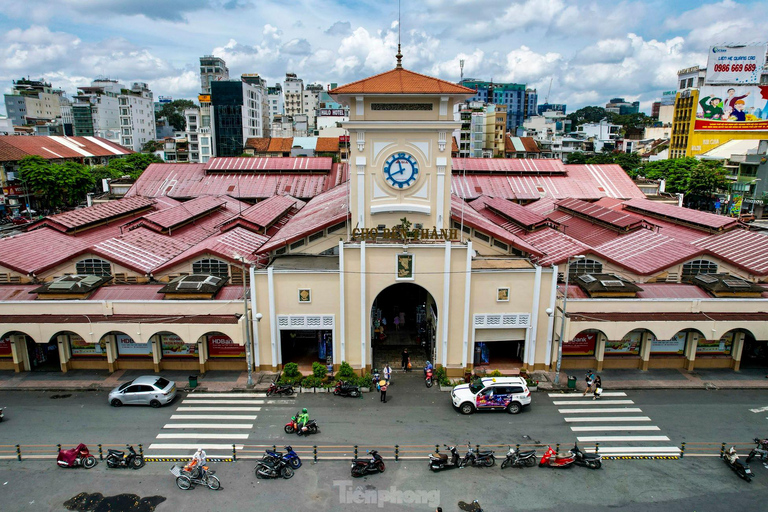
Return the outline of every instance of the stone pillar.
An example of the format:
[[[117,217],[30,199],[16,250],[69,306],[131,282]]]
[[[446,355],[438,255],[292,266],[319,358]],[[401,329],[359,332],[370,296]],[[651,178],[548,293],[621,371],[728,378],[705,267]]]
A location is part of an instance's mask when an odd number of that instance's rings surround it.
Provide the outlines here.
[[[22,334],[23,335],[11,335],[11,341],[12,355],[14,366],[14,371],[17,373],[30,370],[27,355],[26,336]]]
[[[206,336],[201,336],[197,342],[198,346],[199,364],[200,370],[198,371],[202,374],[206,374],[206,364],[208,356],[208,349],[206,341]],[[248,350],[248,347],[245,348]]]
[[[68,371],[69,349],[69,335],[58,335],[57,338],[57,342],[61,369],[62,373],[66,373]]]
[[[741,332],[735,332],[734,335],[732,350],[731,354],[732,356],[731,366],[734,371],[740,371],[740,365],[743,352],[745,337],[745,333]]]
[[[603,369],[605,348],[606,337],[601,331],[597,337],[595,350],[596,366],[596,371],[600,373]]]
[[[686,360],[685,367],[687,371],[693,371],[695,367],[695,362],[696,352],[698,341],[698,334],[692,331],[688,331],[686,337],[686,347],[685,354]]]
[[[116,361],[117,357],[117,352],[116,339],[114,334],[105,335],[106,341],[106,351],[107,355],[108,369],[111,373],[117,371],[117,365]]]
[[[644,330],[641,340],[640,354],[641,358],[641,370],[646,372],[649,368],[650,357],[651,351],[651,345],[652,341],[650,332]]]
[[[161,367],[162,349],[161,344],[159,339],[159,335],[153,335],[149,342],[152,346],[151,350],[152,354],[153,364],[154,371],[157,373],[161,371]]]

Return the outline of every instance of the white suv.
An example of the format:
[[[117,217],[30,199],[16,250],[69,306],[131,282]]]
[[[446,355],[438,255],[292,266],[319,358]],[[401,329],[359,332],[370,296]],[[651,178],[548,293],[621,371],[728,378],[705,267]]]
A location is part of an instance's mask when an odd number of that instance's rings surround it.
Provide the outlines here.
[[[453,406],[457,408],[464,414],[470,414],[478,410],[505,410],[512,414],[519,414],[524,407],[531,404],[531,394],[527,387],[525,379],[518,377],[486,377],[477,380],[470,384],[462,384],[455,387],[451,392]]]

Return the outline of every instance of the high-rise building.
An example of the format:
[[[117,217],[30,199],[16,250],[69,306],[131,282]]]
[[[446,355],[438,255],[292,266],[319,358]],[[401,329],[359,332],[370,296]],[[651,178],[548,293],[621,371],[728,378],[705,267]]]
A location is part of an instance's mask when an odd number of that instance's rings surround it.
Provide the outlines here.
[[[13,81],[12,93],[4,95],[7,115],[11,119],[14,126],[32,125],[37,121],[53,121],[61,117],[59,91],[54,90],[51,84],[42,80],[22,79]]]
[[[297,77],[296,73],[287,73],[283,84],[284,104],[284,114],[291,116],[303,114],[303,93],[304,89],[303,84],[303,80]]]
[[[537,110],[536,106],[537,98],[536,91],[529,89],[527,93],[525,84],[499,83],[487,82],[475,79],[465,79],[461,81],[461,85],[476,90],[476,95],[469,100],[504,106],[507,112],[506,131],[515,134],[517,127],[522,127],[525,118],[536,115]]]
[[[243,75],[241,80],[215,81],[211,83],[211,105],[213,138],[215,155],[220,157],[235,156],[242,154],[245,141],[249,138],[263,138],[269,131],[269,117],[266,84],[258,75]]]
[[[623,98],[613,98],[606,104],[605,109],[606,111],[621,115],[635,114],[639,113],[639,101],[632,102],[628,102]]]
[[[270,123],[274,120],[275,116],[281,115],[284,113],[283,94],[282,87],[279,83],[267,88],[270,121]]]
[[[502,105],[496,105],[473,101],[457,104],[458,109],[454,114],[454,119],[461,122],[461,128],[453,134],[458,140],[459,151],[458,156],[462,158],[492,158],[504,155],[506,126],[506,108]]]
[[[155,139],[155,116],[153,94],[146,83],[140,82],[134,82],[130,89],[122,88],[118,97],[120,109],[119,113],[120,121],[120,144],[136,152],[140,152],[145,143]]]
[[[542,115],[544,112],[551,111],[555,111],[565,113],[566,111],[566,104],[543,103],[537,106],[537,111],[538,115]]]
[[[314,130],[317,125],[316,119],[317,115],[317,110],[319,102],[319,95],[325,91],[321,84],[310,84],[305,87],[303,94],[302,109],[304,114],[307,115],[308,121],[308,126],[309,130]]]
[[[229,71],[224,60],[218,57],[211,55],[207,55],[200,58],[201,93],[206,95],[211,93],[211,81],[229,80]]]
[[[72,107],[75,136],[98,136],[117,143],[121,142],[120,132],[119,97],[124,86],[116,81],[108,79],[96,79],[88,86],[78,88],[78,93],[74,98],[75,102]]]

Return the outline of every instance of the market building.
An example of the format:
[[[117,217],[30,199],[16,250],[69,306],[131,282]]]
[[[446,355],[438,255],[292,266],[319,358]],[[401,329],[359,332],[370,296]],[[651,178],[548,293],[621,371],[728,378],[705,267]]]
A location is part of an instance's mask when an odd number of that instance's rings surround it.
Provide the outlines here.
[[[736,220],[649,201],[618,165],[564,165],[560,160],[452,158],[453,106],[475,95],[475,90],[403,69],[399,63],[393,70],[330,90],[332,98],[349,109],[349,158],[340,163],[329,157],[290,157],[212,158],[204,164],[151,164],[123,199],[42,219],[22,234],[0,240],[0,368],[20,371],[74,368],[232,370],[276,370],[291,361],[308,370],[314,360],[338,367],[345,360],[361,373],[388,363],[397,368],[407,346],[414,367],[430,360],[457,377],[476,367],[505,370],[553,368],[558,358],[558,342],[563,331],[563,368],[723,367],[738,370],[743,363],[764,364],[767,341],[768,238]]]

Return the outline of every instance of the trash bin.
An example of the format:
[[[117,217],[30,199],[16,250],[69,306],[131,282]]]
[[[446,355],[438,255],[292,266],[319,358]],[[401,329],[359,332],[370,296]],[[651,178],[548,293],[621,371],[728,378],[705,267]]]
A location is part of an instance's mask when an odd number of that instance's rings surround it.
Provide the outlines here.
[[[568,389],[576,389],[576,380],[577,380],[575,376],[568,376],[568,380],[567,385]]]
[[[189,376],[189,387],[194,389],[195,388],[196,388],[198,384],[198,380],[197,376]]]

